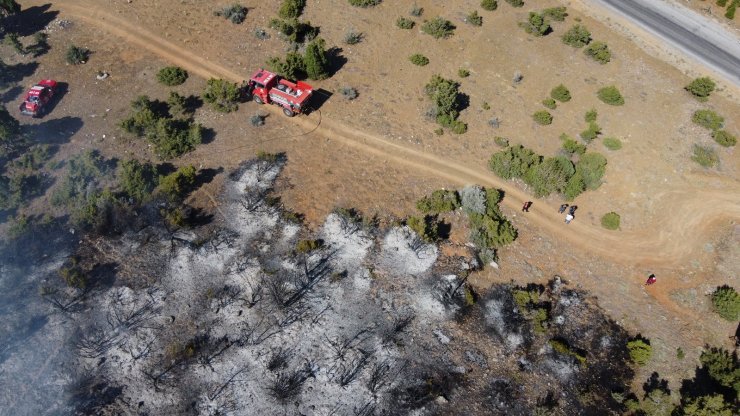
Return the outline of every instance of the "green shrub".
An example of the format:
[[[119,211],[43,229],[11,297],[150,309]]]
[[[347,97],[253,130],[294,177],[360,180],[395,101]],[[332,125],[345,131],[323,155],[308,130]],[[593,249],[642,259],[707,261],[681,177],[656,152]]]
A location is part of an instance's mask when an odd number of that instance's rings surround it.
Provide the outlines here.
[[[712,135],[713,139],[719,144],[724,147],[729,147],[734,146],[737,142],[737,138],[725,130],[713,130]]]
[[[304,59],[302,55],[296,52],[288,52],[286,55],[285,60],[275,57],[269,59],[266,64],[267,68],[271,71],[290,79],[303,79],[306,77],[306,73]]]
[[[425,214],[438,214],[455,210],[460,207],[460,201],[459,194],[454,190],[442,190],[435,190],[430,196],[426,196],[419,200],[416,205],[419,211]]]
[[[618,89],[614,86],[608,86],[602,88],[598,91],[597,96],[601,101],[607,104],[615,106],[620,106],[624,104],[624,99]]]
[[[567,343],[562,340],[556,339],[549,340],[549,344],[553,349],[555,351],[561,354],[569,355],[577,359],[580,364],[586,364],[586,356],[571,348]]]
[[[546,35],[551,32],[551,27],[549,23],[545,17],[541,14],[534,12],[530,12],[528,18],[527,22],[520,22],[519,26],[523,28],[526,32],[535,36],[542,36]]]
[[[467,126],[463,123],[457,120],[460,108],[459,83],[452,80],[442,78],[438,75],[434,75],[425,87],[425,92],[433,101],[435,106],[434,111],[437,123],[445,127],[451,128],[454,132],[459,134],[463,133],[467,130]]]
[[[237,24],[242,23],[245,19],[248,11],[246,7],[236,3],[234,4],[223,8],[214,12],[214,16],[219,16],[231,21],[232,23]]]
[[[300,240],[296,245],[295,249],[297,253],[305,254],[318,249],[323,246],[323,240]]]
[[[576,154],[583,155],[586,151],[586,146],[569,137],[566,136],[563,142],[562,147],[565,152],[569,154]]]
[[[542,100],[542,104],[546,107],[550,109],[556,109],[557,105],[556,101],[553,99],[549,98]]]
[[[717,5],[721,7],[725,7],[727,3],[728,0],[717,0],[716,3]]]
[[[727,9],[724,15],[727,19],[733,20],[735,15],[737,6],[738,6],[738,2],[737,1],[733,1],[727,8]]]
[[[475,213],[468,213],[470,224],[470,240],[480,248],[498,248],[511,243],[517,238],[518,234],[517,230],[508,220]]]
[[[586,190],[585,185],[582,174],[576,169],[576,173],[569,179],[563,192],[563,194],[568,201],[572,200]]]
[[[349,4],[353,6],[366,8],[380,4],[382,0],[349,0]]]
[[[615,230],[619,229],[620,223],[620,215],[615,212],[610,212],[603,215],[601,219],[601,226],[609,230]]]
[[[522,177],[533,165],[540,163],[541,157],[529,149],[525,148],[521,145],[512,146],[493,154],[489,162],[489,168],[498,176],[505,179],[509,179]]]
[[[238,84],[221,79],[210,78],[207,82],[206,88],[202,96],[204,101],[211,104],[215,110],[226,113],[238,110],[239,90]]]
[[[719,164],[719,158],[714,149],[710,147],[697,144],[693,145],[693,154],[691,158],[693,160],[702,166],[702,167],[709,168],[713,167]]]
[[[351,29],[345,34],[344,41],[346,44],[351,45],[357,44],[361,42],[364,36],[361,32],[357,32]]]
[[[482,16],[479,15],[477,11],[474,10],[466,16],[465,21],[470,24],[474,26],[482,26],[483,20]]]
[[[584,50],[584,54],[603,65],[611,61],[611,52],[605,42],[598,41],[594,41]]]
[[[319,28],[312,26],[310,22],[303,22],[296,19],[291,19],[283,20],[275,18],[270,20],[269,26],[279,32],[284,39],[290,42],[297,43],[301,43],[312,40],[319,34]]]
[[[707,77],[695,78],[690,84],[689,84],[684,88],[694,96],[699,99],[704,101],[715,90],[716,84],[711,78]]]
[[[462,78],[467,78],[469,75],[470,77],[470,71],[466,69],[462,68],[458,69],[458,76]]]
[[[509,140],[503,137],[497,136],[495,137],[494,138],[494,143],[499,146],[502,147],[508,147],[509,145]]]
[[[681,347],[678,347],[676,350],[676,358],[680,360],[684,359],[685,357],[685,353]]]
[[[550,125],[552,122],[553,118],[551,114],[547,111],[545,110],[542,110],[538,111],[533,114],[533,118],[535,122],[541,125]]]
[[[167,199],[174,203],[180,202],[191,192],[196,180],[196,170],[194,166],[185,166],[166,176],[160,176],[158,189]]]
[[[585,113],[585,121],[590,123],[596,121],[598,114],[597,110],[595,109],[591,109]]]
[[[524,5],[524,1],[522,0],[504,0],[512,6],[515,7],[521,7]]]
[[[576,48],[580,48],[588,45],[591,41],[591,35],[587,28],[579,24],[577,24],[570,28],[561,38],[563,42],[568,45]]]
[[[580,137],[585,141],[589,143],[597,137],[601,133],[601,129],[599,125],[594,122],[590,122],[588,128],[580,133]]]
[[[536,196],[541,197],[545,197],[554,192],[563,192],[571,176],[576,172],[573,164],[570,160],[563,156],[545,158],[541,163],[534,165],[524,174],[523,179],[533,190]]]
[[[320,38],[316,38],[307,45],[303,60],[306,73],[309,79],[316,80],[321,80],[329,77],[329,61],[324,40]]]
[[[188,105],[187,98],[181,95],[174,91],[171,91],[169,96],[167,100],[168,112],[171,117],[178,118],[183,118],[192,115],[192,108]]]
[[[164,118],[158,120],[153,134],[146,137],[152,142],[159,157],[163,159],[171,159],[180,156],[193,150],[202,142],[202,126],[189,120],[180,120]]]
[[[497,0],[482,0],[480,6],[483,9],[489,11],[493,11],[497,9],[498,5],[498,4]]]
[[[723,318],[729,321],[736,321],[740,320],[740,294],[732,287],[726,285],[718,287],[712,294],[711,298],[713,310]]]
[[[119,168],[118,177],[119,175],[119,183],[122,189],[128,196],[136,202],[146,201],[150,197],[152,192],[157,185],[154,167],[149,163],[142,163],[135,159],[131,159],[122,162]]]
[[[66,53],[66,62],[72,65],[77,65],[86,63],[91,53],[88,49],[71,45],[68,49]]]
[[[306,2],[306,0],[283,0],[283,1],[277,15],[284,19],[298,18],[303,12]]]
[[[85,289],[88,283],[88,278],[79,265],[79,261],[76,257],[72,257],[63,267],[58,270],[59,275],[69,287],[80,289]]]
[[[567,87],[561,84],[552,89],[550,94],[551,98],[557,100],[561,102],[567,102],[571,100],[571,96],[570,92]]]
[[[417,53],[410,56],[409,59],[414,65],[420,66],[424,66],[430,63],[429,59],[425,56]]]
[[[408,217],[406,221],[407,226],[416,233],[419,237],[428,242],[433,242],[439,239],[438,223],[436,217],[428,215],[422,217],[412,216]]]
[[[708,109],[698,110],[693,114],[692,119],[693,122],[701,126],[712,130],[716,130],[722,128],[724,122],[724,118],[713,111]]]
[[[158,81],[163,84],[169,86],[175,86],[183,84],[187,80],[188,76],[188,72],[180,67],[174,66],[163,67],[156,75]]]
[[[650,359],[652,355],[652,348],[650,344],[641,339],[635,339],[627,343],[627,347],[629,354],[631,360],[639,366],[645,366]]]
[[[455,27],[451,22],[438,16],[428,21],[425,21],[421,27],[421,30],[425,33],[430,35],[437,39],[442,38],[447,38],[453,35]]]
[[[52,154],[50,146],[45,144],[39,144],[31,147],[17,159],[12,162],[12,166],[17,169],[32,170],[39,170],[52,156]],[[10,165],[6,165],[7,169]]]
[[[405,29],[411,29],[415,26],[415,22],[413,20],[405,18],[406,17],[399,17],[396,21],[396,25],[398,28]]]
[[[554,21],[558,21],[560,22],[564,21],[568,14],[566,11],[566,7],[560,7],[548,8],[543,10],[542,13],[545,17],[550,19]]]
[[[588,152],[581,156],[579,160],[576,164],[576,174],[580,176],[583,182],[585,189],[594,190],[598,188],[601,184],[601,179],[605,173],[607,163],[607,159],[599,153],[592,152]]]
[[[716,393],[695,397],[689,396],[684,398],[680,411],[681,416],[732,416],[737,414],[737,407],[733,408],[733,404],[728,401],[721,394]]]
[[[617,138],[611,137],[607,137],[603,139],[603,143],[606,148],[613,151],[618,150],[622,148],[622,142]]]

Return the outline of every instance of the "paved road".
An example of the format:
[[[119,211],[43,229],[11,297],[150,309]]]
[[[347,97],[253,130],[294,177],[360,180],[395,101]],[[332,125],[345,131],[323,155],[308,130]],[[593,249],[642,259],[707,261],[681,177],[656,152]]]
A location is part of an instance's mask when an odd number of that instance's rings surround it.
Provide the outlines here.
[[[587,0],[619,13],[710,68],[724,75],[731,81],[740,87],[740,40],[709,19],[685,7],[663,0]]]

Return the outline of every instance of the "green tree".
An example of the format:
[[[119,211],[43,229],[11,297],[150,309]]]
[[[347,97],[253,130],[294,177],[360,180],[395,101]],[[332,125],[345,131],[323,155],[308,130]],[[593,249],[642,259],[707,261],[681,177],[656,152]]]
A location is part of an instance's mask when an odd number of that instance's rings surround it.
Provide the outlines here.
[[[597,110],[595,109],[591,109],[585,113],[585,121],[590,123],[596,121],[598,114]]]
[[[304,59],[305,70],[308,78],[315,80],[325,79],[329,77],[329,61],[325,47],[325,43],[323,39],[317,38],[310,42],[306,48]]]
[[[640,406],[644,416],[671,416],[675,409],[675,405],[672,403],[670,395],[664,390],[656,387],[647,393]]]
[[[604,175],[607,163],[607,159],[599,153],[592,152],[588,152],[582,155],[576,165],[576,172],[580,174],[586,189],[593,190],[597,189],[601,184],[601,179]]]
[[[423,23],[421,27],[422,31],[432,36],[436,39],[443,38],[447,38],[453,35],[456,27],[450,21],[438,16]]]
[[[525,174],[523,178],[526,183],[533,188],[535,195],[539,197],[545,197],[554,192],[563,192],[570,178],[575,172],[575,168],[572,162],[567,158],[563,156],[547,157],[540,163],[532,166]]]
[[[306,0],[283,0],[283,1],[277,15],[284,19],[298,18],[303,12],[306,2]]]
[[[735,15],[737,6],[738,6],[738,2],[737,1],[733,1],[727,8],[727,9],[724,15],[727,19],[733,20]]]
[[[169,199],[172,203],[180,202],[191,192],[196,180],[196,170],[194,166],[185,166],[168,175],[159,177],[159,191]]]
[[[149,163],[142,163],[135,159],[131,159],[122,162],[119,169],[119,182],[124,192],[131,198],[138,203],[147,200],[156,186],[155,168]]]
[[[288,52],[286,55],[285,60],[275,57],[269,59],[266,64],[271,71],[290,79],[304,79],[306,76],[306,69],[303,55],[296,52]]]
[[[424,240],[428,242],[433,242],[439,239],[438,222],[436,216],[425,215],[427,216],[411,216],[407,218],[406,222],[409,228],[412,230]]]
[[[726,285],[717,288],[711,295],[711,299],[714,311],[723,318],[729,321],[736,321],[740,320],[740,295],[734,288]]]
[[[456,190],[442,190],[435,190],[430,196],[426,196],[417,201],[416,206],[419,211],[425,214],[438,214],[452,211],[460,207],[460,197]]]
[[[468,213],[470,224],[471,233],[470,240],[480,248],[498,248],[511,243],[517,238],[518,234],[517,230],[508,220],[475,213]]]
[[[89,58],[91,52],[87,48],[78,47],[74,45],[70,45],[69,49],[67,50],[66,57],[66,62],[72,65],[77,65],[86,63]]]
[[[727,403],[722,395],[718,394],[712,394],[703,396],[689,398],[685,400],[685,404],[682,405],[677,413],[678,416],[732,416],[736,414],[731,403]]]
[[[0,158],[5,158],[17,152],[22,148],[25,147],[25,141],[21,136],[21,130],[19,122],[12,116],[10,114],[4,106],[0,105]]]
[[[167,100],[168,110],[170,116],[176,118],[184,118],[191,115],[191,110],[187,104],[187,98],[181,95],[174,91],[171,91],[169,96]]]
[[[182,155],[195,149],[197,145],[202,142],[202,125],[187,121],[162,118],[157,121],[155,132],[153,136],[148,139],[154,144],[157,154],[163,159],[171,159]]]
[[[530,12],[528,18],[527,22],[520,22],[519,26],[523,28],[526,32],[535,36],[542,36],[546,35],[551,32],[551,27],[548,21],[542,14],[535,12]]]
[[[700,361],[711,377],[721,385],[733,389],[740,396],[740,366],[738,362],[738,358],[735,352],[730,353],[726,350],[719,348],[711,348],[702,352],[700,356]]]
[[[21,11],[21,6],[14,0],[0,0],[0,16],[5,16],[17,13]]]
[[[183,84],[187,80],[188,76],[188,72],[180,67],[174,66],[169,66],[163,68],[159,70],[156,76],[158,81],[163,84],[169,86],[175,86]]]
[[[571,100],[571,96],[570,92],[567,87],[561,84],[552,89],[550,94],[551,98],[552,98],[561,102],[567,102]]]
[[[591,35],[587,28],[579,24],[572,27],[567,31],[563,34],[562,38],[563,43],[576,48],[580,48],[587,45],[591,42]]]
[[[568,14],[566,11],[566,7],[556,7],[544,9],[542,13],[545,17],[560,22],[564,21]]]
[[[640,366],[646,365],[652,355],[652,349],[651,345],[644,340],[640,338],[627,342],[627,347],[630,358],[633,362]]]
[[[497,0],[482,0],[480,5],[482,9],[489,11],[493,11],[497,9],[498,5]]]
[[[234,83],[221,79],[210,78],[207,82],[206,88],[202,96],[204,100],[212,105],[218,112],[230,112],[238,110],[239,88],[236,83]]]
[[[684,88],[694,96],[699,99],[706,99],[715,90],[716,84],[711,78],[707,77],[701,77],[695,79],[689,84]]]
[[[597,97],[603,102],[610,105],[616,106],[620,106],[624,104],[624,99],[620,92],[616,87],[612,85],[613,86],[602,87],[597,93]]]
[[[413,20],[403,17],[399,17],[396,21],[396,26],[401,29],[411,29],[415,26],[415,22]]]
[[[529,149],[525,148],[520,144],[515,146],[510,146],[498,152],[493,154],[489,162],[489,168],[498,176],[505,179],[509,179],[522,177],[533,165],[540,163],[541,157]]]

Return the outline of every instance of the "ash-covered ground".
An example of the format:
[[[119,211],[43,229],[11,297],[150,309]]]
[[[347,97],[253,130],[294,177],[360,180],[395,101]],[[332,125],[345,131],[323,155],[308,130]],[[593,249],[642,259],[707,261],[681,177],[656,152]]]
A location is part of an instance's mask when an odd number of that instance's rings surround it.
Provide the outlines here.
[[[627,362],[626,335],[585,293],[569,289],[564,278],[554,277],[549,286],[514,287],[502,284],[478,294],[465,281],[479,264],[474,257],[442,257],[437,246],[426,242],[404,225],[380,226],[350,210],[339,210],[328,217],[315,235],[281,207],[271,190],[285,160],[251,160],[230,176],[220,200],[221,225],[172,231],[163,225],[146,225],[113,237],[87,237],[76,247],[24,273],[28,278],[25,295],[34,300],[22,310],[2,310],[7,323],[0,358],[0,405],[16,414],[247,415],[418,415],[455,414],[528,415],[594,415],[621,414],[621,405],[613,399],[626,391],[633,375]],[[85,288],[69,287],[58,275],[58,268],[87,277]],[[0,277],[5,288],[20,274],[3,266]],[[36,327],[23,330],[24,314],[32,314]]]

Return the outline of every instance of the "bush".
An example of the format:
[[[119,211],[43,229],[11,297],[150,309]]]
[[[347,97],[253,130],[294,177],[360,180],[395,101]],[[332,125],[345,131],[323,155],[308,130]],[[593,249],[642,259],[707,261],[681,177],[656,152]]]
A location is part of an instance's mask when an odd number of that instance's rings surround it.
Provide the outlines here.
[[[542,103],[544,106],[550,109],[556,109],[557,105],[555,100],[551,98],[548,98],[544,100],[543,99]]]
[[[712,135],[713,139],[719,144],[724,147],[729,147],[734,146],[737,142],[737,138],[725,130],[713,130]]]
[[[364,35],[360,32],[355,32],[355,31],[351,29],[345,34],[344,41],[347,45],[352,45],[360,43],[362,40]]]
[[[512,146],[493,154],[489,162],[489,168],[498,176],[505,179],[509,179],[522,177],[532,166],[540,163],[541,157],[529,149],[525,148],[521,145]]]
[[[494,138],[494,143],[499,146],[502,147],[508,147],[509,145],[509,140],[503,137],[497,136],[495,137]]]
[[[180,202],[191,192],[196,180],[196,170],[194,166],[185,166],[168,175],[159,177],[159,191],[173,203]]]
[[[429,59],[425,56],[417,53],[410,56],[409,59],[414,65],[420,66],[424,66],[430,63]]]
[[[434,111],[437,123],[445,127],[451,128],[454,133],[461,134],[467,130],[467,126],[462,122],[457,120],[459,113],[460,103],[459,90],[459,83],[451,80],[441,78],[439,75],[434,75],[425,87],[425,92],[433,101],[435,106]]]
[[[719,164],[719,160],[718,156],[713,148],[696,144],[693,147],[693,154],[691,158],[693,160],[702,166],[702,167],[709,168],[713,167]]]
[[[202,125],[186,120],[179,120],[164,118],[158,120],[153,134],[147,137],[154,145],[156,151],[160,158],[165,159],[170,159],[178,157],[195,149],[197,145],[201,143],[202,139]]]
[[[426,242],[436,242],[439,238],[438,223],[436,217],[428,215],[422,217],[412,216],[408,217],[406,221],[407,226]]]
[[[561,84],[552,89],[550,94],[551,98],[557,100],[561,102],[567,102],[571,100],[571,96],[570,92],[567,87]]]
[[[142,163],[135,159],[131,159],[122,162],[119,168],[118,177],[119,175],[119,183],[122,189],[130,198],[139,203],[148,199],[151,195],[151,193],[157,185],[154,167],[149,163]]]
[[[652,348],[650,344],[645,341],[641,339],[635,339],[627,343],[627,347],[629,354],[631,360],[639,366],[643,366],[647,364],[652,355]]]
[[[583,154],[576,165],[576,172],[580,177],[583,182],[585,189],[596,190],[601,184],[601,179],[604,175],[607,163],[607,159],[599,153],[592,152]]]
[[[248,11],[247,8],[239,4],[234,4],[219,10],[215,11],[214,14],[215,16],[219,16],[231,21],[232,23],[237,24],[242,23],[245,19]]]
[[[498,5],[497,0],[482,0],[480,5],[482,9],[489,11],[493,11],[497,9]]]
[[[415,26],[415,22],[413,20],[405,18],[406,17],[399,17],[396,21],[396,25],[398,28],[405,29],[411,29]]]
[[[534,165],[524,174],[523,178],[526,183],[533,188],[535,195],[539,197],[545,197],[554,192],[563,192],[565,189],[570,178],[575,172],[575,168],[572,162],[563,156],[545,158],[541,163]]]
[[[490,216],[473,213],[469,213],[470,229],[471,229],[470,240],[480,248],[498,248],[511,243],[517,238],[518,234],[517,230],[509,221],[504,218],[494,218]]]
[[[188,76],[188,72],[180,67],[174,66],[163,67],[156,75],[158,81],[163,84],[169,86],[175,86],[183,84],[187,80]]]
[[[285,40],[295,43],[301,43],[312,40],[319,34],[319,28],[313,26],[308,22],[302,22],[297,19],[289,19],[285,20],[277,19],[271,19],[268,25],[279,32]]]
[[[438,214],[455,210],[460,207],[460,199],[457,191],[451,190],[436,190],[430,196],[426,196],[419,200],[416,205],[419,211],[425,214]]]
[[[306,0],[283,0],[283,1],[277,15],[284,19],[298,18],[302,13],[306,3]]]
[[[620,223],[620,215],[615,212],[610,212],[603,215],[601,219],[601,226],[609,230],[615,230],[619,229]]]
[[[325,47],[324,39],[318,38],[310,42],[306,48],[304,56],[305,71],[309,79],[316,80],[321,80],[329,77],[329,61]]]
[[[470,71],[466,69],[462,68],[458,69],[458,76],[462,78],[467,78],[469,75],[470,77]]]
[[[296,245],[295,249],[297,253],[305,254],[318,249],[323,246],[323,240],[300,240]]]
[[[618,150],[622,148],[622,144],[620,140],[617,138],[611,137],[607,137],[603,139],[603,143],[606,148],[613,151]]]
[[[77,65],[86,63],[89,58],[91,52],[88,49],[71,45],[66,53],[66,59],[67,63],[73,65]]]
[[[713,310],[723,318],[729,321],[736,321],[740,320],[740,294],[732,287],[726,285],[718,287],[712,294],[711,298]]]
[[[551,114],[547,111],[543,110],[539,110],[541,111],[538,111],[533,114],[533,118],[535,122],[541,125],[550,125],[552,122],[553,118]]]
[[[447,38],[453,35],[456,27],[449,21],[438,16],[428,21],[425,21],[421,28],[423,32],[432,36],[436,39],[443,38]]]
[[[565,136],[562,147],[565,152],[569,154],[576,154],[583,155],[586,151],[586,146],[569,137]]]
[[[521,7],[524,5],[524,1],[522,0],[504,0],[512,6],[515,7]]]
[[[276,57],[270,58],[266,64],[271,71],[290,79],[304,79],[306,76],[305,65],[303,56],[296,52],[289,52],[286,56],[284,61],[283,61]]]
[[[700,77],[702,78],[697,78],[685,87],[685,89],[698,99],[705,100],[715,90],[716,84],[711,78],[707,77]]]
[[[202,97],[206,102],[211,104],[216,111],[229,113],[238,109],[238,102],[240,95],[239,88],[236,83],[234,83],[221,79],[212,78],[207,81],[207,85]]]
[[[601,129],[599,125],[594,122],[590,122],[588,128],[580,133],[580,137],[585,141],[589,143],[597,137],[601,133]]]
[[[341,87],[339,90],[340,94],[346,99],[351,101],[358,97],[358,93],[356,89],[352,87],[346,86],[345,87]]]
[[[737,6],[738,6],[738,2],[737,1],[733,1],[727,8],[727,9],[724,15],[727,19],[733,20],[735,15]]]
[[[577,24],[570,28],[561,38],[563,42],[568,45],[576,48],[580,48],[588,45],[591,41],[591,35],[587,28],[584,26]]]
[[[566,11],[566,7],[556,7],[552,8],[543,9],[542,13],[544,16],[554,21],[560,21],[560,22],[564,21],[568,14]]]
[[[597,96],[601,101],[607,104],[615,106],[620,106],[624,104],[624,99],[618,89],[614,86],[608,86],[602,88],[598,91]]]
[[[362,7],[364,8],[374,6],[380,4],[382,0],[349,0],[350,5],[358,7]]]
[[[188,104],[187,98],[181,95],[174,91],[171,91],[169,96],[167,100],[168,112],[171,117],[179,118],[188,116],[192,114],[192,108]]]
[[[596,109],[592,109],[586,112],[584,117],[586,122],[592,122],[596,121],[598,114],[597,110]]]
[[[527,22],[520,22],[519,26],[523,28],[526,32],[535,36],[543,36],[548,34],[551,32],[551,28],[546,18],[541,14],[534,12],[530,12]]]
[[[606,43],[599,41],[593,41],[584,51],[585,55],[602,64],[610,63],[611,56],[611,52],[608,47]]]
[[[474,10],[469,14],[466,16],[465,21],[470,24],[474,26],[482,26],[483,20],[482,16],[479,15],[477,11]]]
[[[701,126],[712,130],[716,130],[722,128],[724,122],[724,118],[711,110],[706,109],[702,110],[698,110],[693,114],[692,119],[693,122]]]

